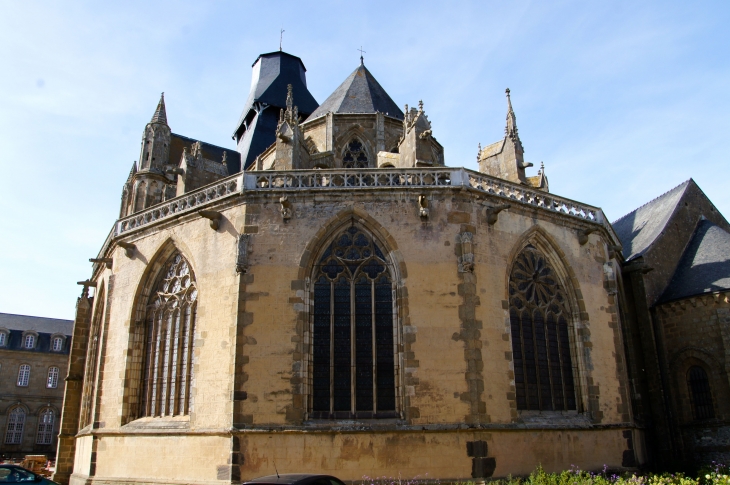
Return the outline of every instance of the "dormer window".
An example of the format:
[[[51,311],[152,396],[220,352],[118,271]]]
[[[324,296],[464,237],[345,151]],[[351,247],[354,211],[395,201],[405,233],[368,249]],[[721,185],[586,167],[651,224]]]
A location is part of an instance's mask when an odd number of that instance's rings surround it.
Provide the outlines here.
[[[3,331],[0,330],[0,347],[4,347],[7,346],[8,342],[8,336],[7,332]]]
[[[32,334],[26,334],[23,341],[23,347],[26,349],[31,349],[35,348],[36,342],[36,336]]]
[[[63,350],[64,339],[61,337],[54,337],[52,340],[52,351],[57,352],[59,352]]]

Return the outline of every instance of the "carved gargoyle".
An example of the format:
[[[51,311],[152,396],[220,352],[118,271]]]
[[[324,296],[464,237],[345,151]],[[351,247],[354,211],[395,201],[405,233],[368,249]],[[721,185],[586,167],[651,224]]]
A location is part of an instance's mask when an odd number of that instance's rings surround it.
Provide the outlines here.
[[[283,195],[279,200],[281,207],[280,211],[282,215],[284,221],[291,219],[293,206],[286,195]]]
[[[497,222],[498,218],[498,214],[503,210],[509,209],[512,206],[509,204],[502,204],[490,207],[487,207],[485,211],[488,225],[493,225]]]
[[[418,199],[419,205],[419,216],[424,220],[428,219],[429,215],[429,204],[428,200],[425,195],[420,195]]]

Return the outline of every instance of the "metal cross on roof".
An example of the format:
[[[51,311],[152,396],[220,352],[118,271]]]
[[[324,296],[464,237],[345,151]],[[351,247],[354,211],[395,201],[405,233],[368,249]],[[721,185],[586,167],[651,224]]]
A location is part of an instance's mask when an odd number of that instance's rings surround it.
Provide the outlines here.
[[[358,49],[355,50],[359,50],[361,54],[360,58],[361,62],[361,65],[365,64],[364,63],[364,61],[363,54],[367,52],[362,49],[362,46]]]
[[[280,31],[280,49],[278,50],[282,51],[282,48],[283,34],[285,31],[286,30],[282,29]]]

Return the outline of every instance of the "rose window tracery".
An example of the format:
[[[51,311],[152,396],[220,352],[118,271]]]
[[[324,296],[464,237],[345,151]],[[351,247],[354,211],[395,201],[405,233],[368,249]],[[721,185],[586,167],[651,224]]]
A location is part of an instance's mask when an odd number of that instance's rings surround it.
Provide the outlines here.
[[[517,406],[518,410],[576,410],[574,378],[575,373],[572,362],[568,321],[570,317],[564,293],[553,270],[542,253],[529,244],[519,255],[513,265],[509,283],[509,303]]]
[[[348,144],[343,157],[343,168],[366,168],[369,166],[367,154],[363,145],[358,139],[352,139],[349,144]]]

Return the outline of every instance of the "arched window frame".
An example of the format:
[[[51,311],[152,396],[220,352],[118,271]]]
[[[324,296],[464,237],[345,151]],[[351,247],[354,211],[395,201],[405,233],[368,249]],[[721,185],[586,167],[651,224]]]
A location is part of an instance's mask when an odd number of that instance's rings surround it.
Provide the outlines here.
[[[340,158],[343,168],[370,168],[373,161],[373,157],[367,143],[363,141],[361,137],[354,134],[345,139],[348,140],[344,145],[342,149]]]
[[[403,417],[401,384],[402,358],[398,351],[402,339],[400,333],[397,299],[398,273],[396,265],[392,261],[382,239],[362,225],[352,223],[331,232],[330,238],[322,245],[320,253],[313,259],[314,263],[311,268],[307,296],[307,305],[310,317],[307,340],[311,342],[307,365],[307,417],[313,419],[343,419],[396,418]],[[390,292],[390,326],[392,333],[393,376],[394,410],[377,411],[377,389],[374,384],[373,394],[374,402],[373,411],[362,411],[357,409],[355,384],[357,371],[356,352],[352,352],[350,356],[351,370],[350,411],[335,411],[333,403],[334,395],[330,394],[330,411],[315,409],[314,401],[316,393],[314,379],[315,327],[316,309],[315,287],[320,270],[324,262],[323,258],[332,247],[335,241],[351,228],[367,236],[373,245],[379,247],[379,256],[385,267],[385,272],[377,276],[376,280],[386,274],[389,280]],[[345,270],[349,277],[350,287],[350,297],[354,296],[355,288],[362,273],[359,266],[355,273]],[[353,336],[357,330],[356,328],[357,310],[349,314],[350,323],[351,351],[355,348],[356,340]],[[330,345],[334,345],[334,338],[330,332]],[[363,266],[369,263],[364,258],[359,264]],[[355,299],[350,299],[351,308],[356,305]],[[338,274],[333,283],[343,276]],[[376,356],[372,366],[377,367]],[[334,298],[329,304],[335,305]],[[330,392],[335,390],[330,386]],[[329,356],[332,363],[333,356]],[[375,297],[372,293],[371,300]]]
[[[48,445],[52,444],[54,436],[55,417],[55,413],[53,409],[49,407],[46,407],[39,412],[36,440],[36,444],[43,445]]]
[[[46,386],[48,388],[54,389],[58,387],[58,381],[60,373],[59,367],[51,366],[48,370],[48,374]]]
[[[61,352],[64,350],[66,337],[62,335],[54,334],[51,338],[51,352]]]
[[[701,421],[715,418],[714,401],[713,397],[711,379],[710,380],[711,373],[701,365],[695,364],[687,368],[685,379],[694,421]]]
[[[38,344],[38,338],[39,336],[37,332],[33,331],[25,331],[22,335],[22,348],[26,350],[32,350],[36,348]]]
[[[19,387],[28,387],[30,378],[31,368],[30,364],[21,364],[18,369],[18,375],[16,385]]]
[[[197,322],[198,292],[194,271],[188,260],[178,251],[174,251],[166,260],[160,271],[154,278],[155,283],[151,288],[144,311],[143,355],[140,379],[140,399],[135,417],[156,417],[189,415],[192,410],[193,361],[195,332]]]
[[[22,406],[18,405],[10,410],[8,413],[4,444],[21,444],[23,439],[25,422],[26,420],[26,411]]]
[[[524,237],[522,243],[518,244],[507,273],[507,283],[511,330],[510,335],[512,343],[512,356],[515,369],[517,365],[517,360],[514,330],[511,317],[513,308],[512,299],[509,291],[513,272],[517,261],[526,250],[538,252],[552,271],[553,276],[562,292],[567,331],[568,343],[567,349],[570,357],[575,404],[574,409],[543,409],[543,403],[539,401],[537,410],[518,401],[517,396],[515,400],[518,412],[584,412],[587,407],[585,400],[587,393],[586,374],[585,363],[581,357],[583,350],[582,342],[577,336],[577,326],[581,319],[580,309],[576,296],[576,291],[573,287],[564,262],[542,232],[537,230]],[[516,374],[515,387],[518,394],[519,390],[518,376]],[[569,396],[565,394],[564,399]]]

